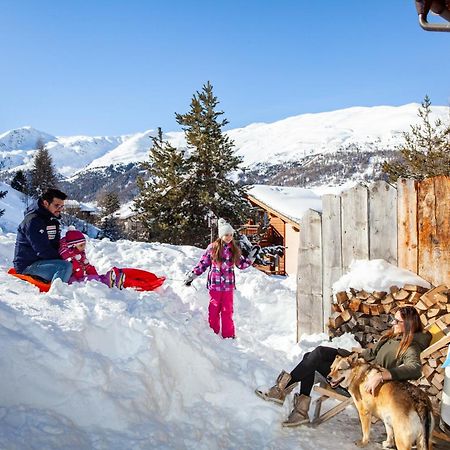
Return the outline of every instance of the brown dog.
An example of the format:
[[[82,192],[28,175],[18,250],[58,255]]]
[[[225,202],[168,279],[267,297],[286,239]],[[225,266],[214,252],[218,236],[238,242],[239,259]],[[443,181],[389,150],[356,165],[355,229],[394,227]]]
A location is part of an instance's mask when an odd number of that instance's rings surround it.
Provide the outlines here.
[[[432,450],[432,433],[434,426],[434,421],[431,403],[428,397],[421,389],[407,382],[393,381],[386,382],[377,387],[374,395],[366,391],[365,386],[368,375],[374,371],[379,371],[380,367],[367,363],[355,353],[347,357],[337,356],[332,365],[328,379],[332,387],[341,386],[348,390],[352,397],[359,414],[363,435],[362,440],[355,443],[361,447],[368,445],[369,439],[372,414],[382,420],[386,428],[387,438],[383,443],[383,448],[394,448],[394,440],[397,450],[410,450],[415,441],[418,450]]]

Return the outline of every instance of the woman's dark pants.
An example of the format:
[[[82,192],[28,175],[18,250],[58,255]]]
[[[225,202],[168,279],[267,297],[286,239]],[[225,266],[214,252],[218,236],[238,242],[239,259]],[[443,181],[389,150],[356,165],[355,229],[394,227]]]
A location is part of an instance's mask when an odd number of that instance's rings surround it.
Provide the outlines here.
[[[298,382],[301,382],[300,393],[309,397],[314,383],[315,371],[320,373],[325,377],[327,377],[330,371],[331,366],[335,358],[338,354],[338,350],[334,348],[323,346],[319,346],[311,352],[305,354],[301,362],[292,370],[291,375],[292,378],[288,385]]]

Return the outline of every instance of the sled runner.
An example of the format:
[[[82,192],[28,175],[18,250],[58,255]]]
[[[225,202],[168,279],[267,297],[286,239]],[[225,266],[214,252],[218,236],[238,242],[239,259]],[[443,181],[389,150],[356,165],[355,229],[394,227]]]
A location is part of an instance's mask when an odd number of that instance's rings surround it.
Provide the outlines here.
[[[38,279],[28,275],[18,274],[14,268],[10,268],[7,273],[18,278],[36,286],[39,288],[40,292],[48,292],[50,288],[51,284],[51,283]]]

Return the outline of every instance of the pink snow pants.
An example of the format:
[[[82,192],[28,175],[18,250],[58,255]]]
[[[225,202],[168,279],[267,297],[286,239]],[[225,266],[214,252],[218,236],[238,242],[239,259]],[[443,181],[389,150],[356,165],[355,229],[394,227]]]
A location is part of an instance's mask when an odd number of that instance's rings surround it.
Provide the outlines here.
[[[209,317],[209,324],[215,333],[219,335],[220,329],[220,322],[222,322],[222,338],[234,338],[235,334],[235,331],[233,319],[233,291],[218,291],[210,290]]]
[[[83,278],[79,279],[72,275],[67,284],[71,284],[75,282],[91,281],[94,280],[99,281],[108,286],[109,286],[109,279],[108,274],[104,274],[100,275],[85,275]]]

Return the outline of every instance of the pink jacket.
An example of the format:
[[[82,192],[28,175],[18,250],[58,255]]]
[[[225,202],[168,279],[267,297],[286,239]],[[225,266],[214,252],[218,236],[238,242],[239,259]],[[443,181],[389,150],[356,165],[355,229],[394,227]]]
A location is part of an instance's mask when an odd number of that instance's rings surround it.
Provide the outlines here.
[[[207,248],[200,260],[198,264],[194,267],[193,272],[197,275],[201,275],[208,268],[210,268],[207,280],[207,287],[209,290],[220,291],[232,291],[235,287],[235,283],[234,264],[232,259],[231,244],[225,244],[221,255],[222,263],[213,262],[212,257],[213,242]],[[236,266],[240,269],[244,269],[250,266],[253,263],[247,258],[241,256],[239,262]]]
[[[60,242],[59,252],[62,259],[69,261],[72,263],[73,270],[72,274],[75,278],[80,279],[87,275],[98,275],[97,271],[94,266],[90,264],[88,260],[84,251],[79,251],[76,247],[72,246],[68,246],[66,239],[62,238]]]

